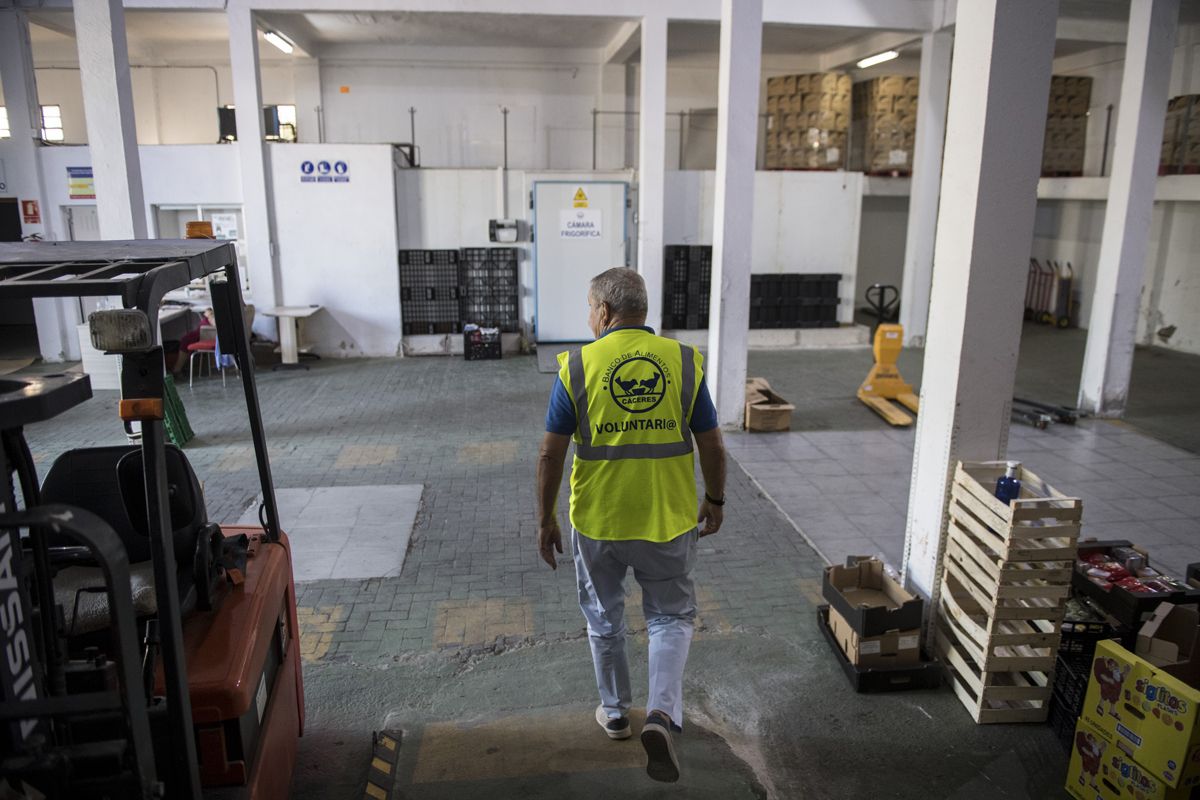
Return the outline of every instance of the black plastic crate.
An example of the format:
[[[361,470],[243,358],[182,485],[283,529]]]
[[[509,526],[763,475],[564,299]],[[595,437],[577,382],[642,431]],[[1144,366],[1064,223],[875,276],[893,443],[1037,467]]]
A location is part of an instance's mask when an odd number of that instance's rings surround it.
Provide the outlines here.
[[[1047,721],[1063,749],[1069,753],[1073,748],[1074,734],[1079,715],[1073,714],[1071,710],[1065,706],[1063,701],[1056,693],[1052,693],[1049,703]]]
[[[689,279],[700,281],[706,284],[711,284],[712,265],[710,260],[703,262],[689,262],[688,268],[689,272]]]
[[[712,245],[692,245],[688,247],[688,258],[689,262],[698,264],[703,263],[711,264],[712,260]]]
[[[402,324],[402,331],[404,335],[435,335],[455,333],[459,327],[458,322],[445,322],[407,321]]]
[[[476,329],[463,332],[464,356],[466,361],[485,360],[497,360],[502,358],[502,341],[500,332],[488,333]]]
[[[688,308],[688,295],[676,292],[664,293],[664,304],[663,311],[664,317],[669,316],[683,316],[687,314]]]

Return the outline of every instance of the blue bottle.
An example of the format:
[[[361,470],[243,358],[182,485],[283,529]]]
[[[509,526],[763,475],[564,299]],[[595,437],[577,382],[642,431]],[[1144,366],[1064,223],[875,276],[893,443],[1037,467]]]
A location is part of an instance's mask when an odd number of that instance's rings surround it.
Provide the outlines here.
[[[1007,465],[1006,474],[998,478],[995,489],[995,497],[1010,506],[1012,501],[1020,496],[1021,482],[1017,475],[1020,463],[1016,461],[1008,461]]]

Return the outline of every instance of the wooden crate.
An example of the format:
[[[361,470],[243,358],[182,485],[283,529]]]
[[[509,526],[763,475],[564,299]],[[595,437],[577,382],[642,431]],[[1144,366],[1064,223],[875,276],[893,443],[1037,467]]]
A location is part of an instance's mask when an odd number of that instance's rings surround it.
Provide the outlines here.
[[[1059,641],[1064,602],[1070,593],[1082,503],[1059,492],[1028,470],[1021,470],[1022,496],[1009,506],[995,498],[991,488],[1005,471],[1005,462],[965,462],[956,467],[948,512],[947,536],[938,606],[938,644],[956,692],[977,722],[1044,721]]]
[[[978,724],[1028,722],[1044,722],[1048,713],[1053,683],[1051,670],[1032,670],[1005,672],[990,672],[982,670],[942,618],[937,629],[938,650],[946,666],[950,683],[960,700]]]

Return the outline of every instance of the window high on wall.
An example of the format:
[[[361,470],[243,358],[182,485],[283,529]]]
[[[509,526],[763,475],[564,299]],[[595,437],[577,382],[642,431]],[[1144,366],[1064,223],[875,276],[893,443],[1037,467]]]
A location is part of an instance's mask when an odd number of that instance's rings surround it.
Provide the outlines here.
[[[53,142],[63,142],[64,136],[61,109],[60,105],[41,105],[42,123],[41,136],[44,141]]]
[[[11,138],[11,131],[6,108],[0,105],[0,139]]]

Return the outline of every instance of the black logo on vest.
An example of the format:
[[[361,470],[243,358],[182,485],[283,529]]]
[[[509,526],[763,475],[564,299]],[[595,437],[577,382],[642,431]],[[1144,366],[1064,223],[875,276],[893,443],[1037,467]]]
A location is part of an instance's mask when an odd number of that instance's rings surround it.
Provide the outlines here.
[[[644,413],[652,410],[659,405],[666,393],[667,379],[661,366],[650,358],[642,355],[633,355],[622,360],[612,368],[608,383],[609,392],[615,402],[624,410],[631,413]]]

